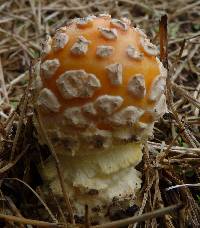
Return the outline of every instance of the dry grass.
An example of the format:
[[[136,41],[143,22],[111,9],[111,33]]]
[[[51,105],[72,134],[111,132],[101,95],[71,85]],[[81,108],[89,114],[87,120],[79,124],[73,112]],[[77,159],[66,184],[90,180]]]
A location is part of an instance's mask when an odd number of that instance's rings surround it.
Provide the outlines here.
[[[80,0],[60,0],[54,1],[42,0],[0,0],[0,117],[0,219],[2,227],[26,227],[26,223],[33,227],[65,227],[67,223],[63,212],[52,193],[50,200],[45,197],[39,186],[41,182],[34,161],[38,161],[38,155],[42,151],[48,153],[48,148],[41,148],[34,136],[34,130],[32,122],[33,108],[30,103],[31,90],[30,85],[32,79],[30,70],[34,58],[38,58],[40,54],[40,43],[47,33],[53,33],[55,29],[66,23],[70,18],[108,12],[115,17],[127,16],[136,24],[147,31],[149,35],[155,43],[159,44],[158,33],[160,17],[164,14],[168,13],[168,52],[169,74],[166,94],[168,99],[169,112],[155,125],[154,136],[145,146],[143,162],[140,167],[144,175],[144,182],[141,194],[142,204],[137,213],[138,217],[128,221],[121,221],[118,225],[132,223],[129,227],[180,227],[200,227],[200,221],[200,105],[200,1],[182,0],[172,1],[146,0],[100,0],[96,1]],[[166,207],[173,204],[178,205],[182,204],[182,209],[166,211]],[[52,201],[55,206],[50,210],[48,201]],[[57,221],[58,214],[62,219],[61,221]],[[145,212],[152,212],[145,217]],[[156,217],[162,215],[161,219]],[[162,210],[157,212],[156,209]]]

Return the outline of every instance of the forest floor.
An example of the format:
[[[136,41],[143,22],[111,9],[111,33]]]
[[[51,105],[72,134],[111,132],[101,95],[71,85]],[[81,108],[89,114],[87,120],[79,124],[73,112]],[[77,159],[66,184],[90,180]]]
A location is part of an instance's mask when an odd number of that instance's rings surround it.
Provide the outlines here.
[[[132,222],[139,222],[138,227],[200,227],[200,54],[200,0],[170,0],[166,1],[158,0],[98,0],[94,1],[84,0],[59,0],[55,1],[45,0],[0,0],[0,227],[65,227],[64,222],[56,219],[60,211],[59,207],[51,209],[40,187],[42,183],[33,160],[41,151],[41,147],[34,136],[34,128],[32,122],[33,111],[29,99],[29,71],[31,63],[40,57],[41,41],[47,33],[53,34],[56,29],[64,25],[71,19],[75,17],[81,17],[91,14],[108,13],[117,18],[128,17],[134,25],[138,25],[144,30],[155,44],[159,46],[159,21],[163,15],[168,14],[168,47],[169,81],[166,92],[168,107],[168,112],[156,124],[154,130],[154,138],[149,140],[145,146],[144,151],[143,161],[138,168],[143,174],[143,186],[140,193],[142,201],[141,206],[136,213]],[[52,196],[50,201],[54,200],[56,206],[56,199]],[[131,222],[124,221],[123,226]],[[162,215],[161,219],[156,217]]]

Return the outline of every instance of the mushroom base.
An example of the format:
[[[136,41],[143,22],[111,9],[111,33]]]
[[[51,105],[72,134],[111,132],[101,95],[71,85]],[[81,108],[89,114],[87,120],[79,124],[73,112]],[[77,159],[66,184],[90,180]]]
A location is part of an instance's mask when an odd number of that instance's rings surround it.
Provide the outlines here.
[[[130,144],[114,146],[108,149],[94,150],[94,153],[86,156],[79,156],[59,155],[59,158],[63,173],[66,190],[70,198],[73,208],[74,214],[81,218],[85,213],[85,205],[88,205],[89,209],[90,221],[94,223],[101,223],[110,220],[116,207],[125,210],[135,204],[136,194],[141,186],[141,173],[134,168],[142,159],[142,145],[138,143],[128,143]],[[49,184],[53,192],[57,197],[62,198],[62,193],[54,162],[52,156],[45,162],[44,166],[38,167],[41,169],[41,173],[45,182]]]

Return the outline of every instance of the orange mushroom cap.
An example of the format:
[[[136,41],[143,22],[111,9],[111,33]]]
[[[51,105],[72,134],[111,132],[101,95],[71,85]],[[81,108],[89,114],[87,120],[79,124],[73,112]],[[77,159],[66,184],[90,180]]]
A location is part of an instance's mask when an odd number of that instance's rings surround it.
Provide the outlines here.
[[[113,143],[119,135],[118,132],[124,129],[129,134],[121,138],[128,140],[146,137],[151,134],[153,123],[166,111],[166,105],[164,93],[166,71],[157,57],[158,51],[156,47],[149,41],[144,33],[138,28],[134,28],[125,20],[112,19],[109,15],[101,15],[97,17],[91,16],[84,18],[72,20],[68,25],[59,29],[56,33],[53,38],[49,38],[44,45],[41,67],[41,78],[43,86],[39,90],[36,104],[39,108],[42,118],[50,132],[50,137],[57,141],[56,137],[60,138],[64,137],[66,142],[78,145],[73,141],[79,142],[81,141],[85,143],[87,137],[90,145],[90,138],[99,135],[104,142],[99,143],[105,147],[107,147]],[[93,142],[98,147],[98,142]],[[68,145],[68,149],[73,147]],[[106,141],[109,137],[109,143]]]

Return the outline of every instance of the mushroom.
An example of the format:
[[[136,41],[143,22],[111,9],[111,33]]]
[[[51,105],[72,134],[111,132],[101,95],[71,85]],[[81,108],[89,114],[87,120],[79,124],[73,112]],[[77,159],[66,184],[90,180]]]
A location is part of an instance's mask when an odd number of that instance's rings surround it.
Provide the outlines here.
[[[101,223],[109,218],[110,211],[116,202],[122,208],[131,206],[136,203],[137,193],[141,186],[141,173],[134,168],[142,161],[142,150],[144,143],[153,133],[153,125],[163,114],[166,109],[166,101],[164,93],[166,77],[166,71],[162,64],[156,56],[158,52],[156,47],[149,41],[144,33],[138,28],[133,27],[124,20],[113,19],[109,16],[91,16],[74,20],[66,26],[57,30],[54,36],[48,39],[47,44],[43,46],[48,48],[48,53],[45,49],[41,59],[40,78],[41,83],[36,92],[35,105],[45,129],[46,134],[59,158],[63,171],[64,183],[72,204],[74,214],[80,217],[84,215],[85,204],[89,207],[91,221]],[[62,198],[62,193],[53,160],[50,156],[41,168],[42,178],[49,183],[54,194]],[[36,124],[39,136],[41,130],[38,124]]]

